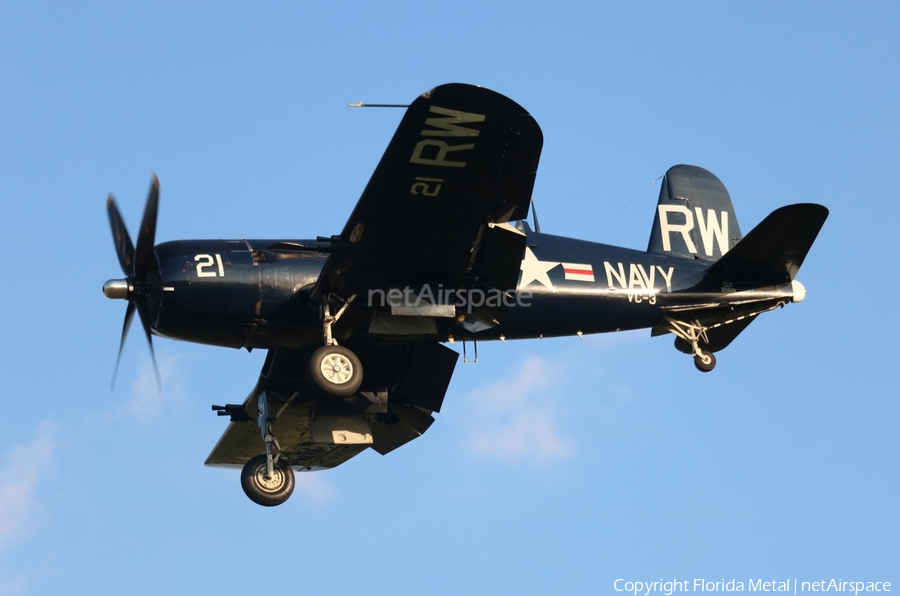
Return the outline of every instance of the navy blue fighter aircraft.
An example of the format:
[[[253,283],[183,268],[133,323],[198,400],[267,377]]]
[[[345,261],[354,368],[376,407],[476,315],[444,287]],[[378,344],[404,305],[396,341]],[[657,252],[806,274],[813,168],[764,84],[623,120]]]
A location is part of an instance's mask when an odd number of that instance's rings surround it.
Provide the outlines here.
[[[828,215],[825,206],[799,203],[778,209],[743,237],[727,190],[715,176],[702,168],[678,164],[665,174],[647,252],[539,233],[525,223],[542,146],[542,132],[533,118],[512,100],[481,87],[449,83],[422,95],[409,106],[384,155],[340,234],[308,240],[183,240],[154,245],[159,189],[154,178],[135,247],[111,196],[106,204],[124,280],[109,280],[102,289],[107,297],[128,300],[118,357],[136,310],[152,351],[152,335],[226,347],[269,350],[258,381],[244,403],[212,407],[232,420],[205,463],[211,466],[242,467],[241,484],[249,499],[267,507],[285,502],[294,488],[294,471],[332,468],[370,447],[383,455],[426,432],[439,411],[459,355],[446,343],[577,335],[647,328],[655,335],[674,334],[676,349],[692,356],[697,369],[708,373],[716,364],[715,356],[761,313],[804,299],[805,289],[794,277]]]

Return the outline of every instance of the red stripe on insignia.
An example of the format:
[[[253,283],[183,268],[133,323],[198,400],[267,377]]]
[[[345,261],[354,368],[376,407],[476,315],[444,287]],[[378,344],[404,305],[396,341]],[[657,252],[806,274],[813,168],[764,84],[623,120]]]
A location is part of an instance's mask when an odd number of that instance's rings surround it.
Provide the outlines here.
[[[593,275],[592,269],[571,269],[567,268],[563,270],[567,274]]]

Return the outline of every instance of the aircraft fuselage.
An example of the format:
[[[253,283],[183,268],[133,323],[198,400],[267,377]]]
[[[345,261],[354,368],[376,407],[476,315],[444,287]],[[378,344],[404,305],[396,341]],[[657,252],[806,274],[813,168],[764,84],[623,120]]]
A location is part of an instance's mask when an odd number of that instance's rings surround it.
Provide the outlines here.
[[[414,326],[394,339],[420,340],[518,339],[586,334],[655,327],[670,313],[696,308],[731,309],[736,304],[791,301],[795,291],[791,284],[761,288],[718,283],[705,275],[709,262],[657,254],[529,231],[518,286],[502,292],[481,287],[463,291],[441,287],[404,288],[402,282],[391,288],[373,288],[367,296],[359,296],[334,332],[339,340],[392,339],[392,333],[380,332],[372,323],[373,312],[388,318],[392,306],[454,305],[458,317],[486,307],[504,313],[497,324],[474,330],[455,317],[403,316],[416,324],[428,319],[429,326]],[[150,305],[154,333],[175,339],[236,348],[296,348],[321,344],[321,324],[318,309],[310,304],[306,290],[314,286],[328,255],[319,251],[315,240],[187,240],[161,243],[155,247],[160,276],[149,283],[159,283],[159,306]]]

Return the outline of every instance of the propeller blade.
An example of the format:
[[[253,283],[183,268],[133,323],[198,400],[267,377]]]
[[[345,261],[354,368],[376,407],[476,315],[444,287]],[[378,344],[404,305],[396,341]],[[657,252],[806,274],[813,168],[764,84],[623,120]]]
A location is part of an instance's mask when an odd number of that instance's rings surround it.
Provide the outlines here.
[[[133,300],[129,300],[124,321],[121,339],[116,363],[111,381],[111,390],[114,389],[118,370],[124,345],[133,317],[135,309],[135,303]]]
[[[147,279],[153,269],[155,258],[153,254],[159,195],[159,179],[154,175],[149,193],[135,248],[128,233],[114,198],[111,193],[107,201],[107,209],[119,261],[127,280],[113,280],[104,286],[104,293],[111,297],[124,298],[122,291],[126,283],[128,288],[127,294],[128,302],[117,359],[111,383],[114,388],[124,344],[136,309],[149,346],[158,388],[161,393],[161,379],[152,342],[152,330],[147,302],[158,292],[149,286]]]
[[[126,277],[132,277],[134,274],[135,250],[114,198],[111,193],[107,200],[107,209],[115,246],[120,265]]]
[[[155,356],[154,348],[153,347],[149,313],[147,310],[146,303],[139,298],[136,302],[138,312],[146,337],[150,351],[158,388],[158,390],[161,394],[161,379]]]
[[[159,179],[154,175],[147,201],[137,240],[137,248],[135,254],[134,272],[137,280],[143,282],[150,271],[154,260],[153,253],[156,226],[159,195]]]

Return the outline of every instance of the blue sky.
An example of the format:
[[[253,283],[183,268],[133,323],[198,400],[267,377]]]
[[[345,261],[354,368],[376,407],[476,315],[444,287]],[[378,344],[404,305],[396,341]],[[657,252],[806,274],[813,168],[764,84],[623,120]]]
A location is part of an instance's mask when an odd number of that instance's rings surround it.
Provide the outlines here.
[[[615,579],[832,579],[899,582],[897,339],[897,207],[899,10],[894,3],[592,3],[472,2],[290,3],[68,3],[10,1],[0,4],[0,229],[7,248],[0,262],[3,404],[0,420],[0,594],[245,593],[258,590],[316,594],[612,593]],[[226,425],[208,406],[242,401],[254,384],[265,355],[156,340],[164,390],[157,394],[146,347],[136,332],[125,347],[116,390],[108,390],[125,306],[102,296],[101,283],[120,274],[103,205],[112,190],[134,234],[153,172],[162,180],[157,241],[185,238],[299,238],[339,232],[401,117],[400,110],[349,110],[353,101],[406,103],[438,83],[478,83],[510,96],[535,115],[546,138],[535,193],[543,231],[637,248],[646,247],[658,191],[654,180],[677,162],[705,166],[727,185],[745,233],[771,211],[790,202],[822,202],[832,213],[799,276],[809,291],[807,301],[761,317],[724,352],[714,373],[703,375],[665,339],[645,332],[479,346],[479,364],[458,366],[442,412],[426,436],[385,457],[367,452],[335,470],[301,476],[291,501],[272,510],[254,506],[241,492],[237,474],[201,465]]]

